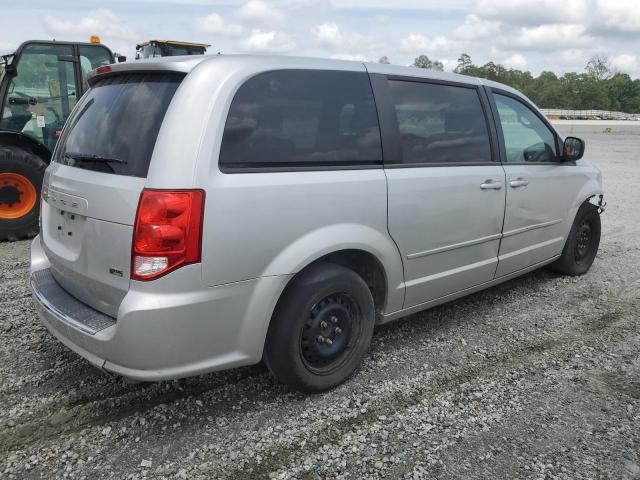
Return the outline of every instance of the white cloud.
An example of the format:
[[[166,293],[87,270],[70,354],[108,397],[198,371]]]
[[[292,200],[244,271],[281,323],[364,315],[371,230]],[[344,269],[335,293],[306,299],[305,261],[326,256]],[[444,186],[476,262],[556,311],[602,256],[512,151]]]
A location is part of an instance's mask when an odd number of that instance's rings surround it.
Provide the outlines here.
[[[514,54],[504,59],[501,63],[507,67],[511,68],[520,69],[524,69],[528,64],[527,59],[522,55],[518,54]]]
[[[331,58],[341,60],[355,61],[362,62],[370,61],[371,59],[368,57],[364,55],[359,54],[343,53],[332,54]]]
[[[272,28],[282,24],[285,19],[285,15],[279,9],[269,6],[264,0],[250,0],[240,8],[236,13],[237,18],[243,23],[268,28]]]
[[[578,24],[549,24],[530,28],[524,27],[519,30],[518,34],[514,39],[506,38],[501,39],[506,47],[519,47],[527,49],[542,51],[549,51],[556,50],[560,47],[567,49],[572,48],[590,47],[593,43],[593,39],[585,35],[586,26]]]
[[[444,36],[428,37],[421,34],[411,34],[401,39],[401,50],[406,52],[426,54],[437,52],[441,52],[448,51],[457,47],[456,43],[452,41]]]
[[[476,40],[488,38],[498,33],[501,25],[499,21],[492,21],[483,19],[476,15],[467,15],[463,24],[455,29],[455,33],[456,37],[465,40]]]
[[[245,51],[261,53],[284,53],[289,52],[295,48],[296,46],[295,42],[291,36],[285,33],[276,31],[267,31],[253,30],[250,36],[240,44]]]
[[[358,34],[344,33],[335,22],[326,22],[312,28],[311,32],[315,37],[319,45],[339,52],[352,51],[373,50],[380,49],[381,45],[372,38]]]
[[[610,63],[614,70],[629,74],[636,77],[640,75],[640,57],[636,55],[625,54],[621,54],[610,58]]]
[[[208,35],[238,35],[244,32],[242,25],[227,22],[222,16],[216,13],[213,13],[197,20],[196,25],[196,29],[197,33]]]
[[[177,5],[183,6],[184,5],[218,5],[226,3],[218,0],[138,0],[147,3],[152,3],[156,4],[160,3],[162,4]]]
[[[17,45],[9,42],[1,41],[0,42],[0,54],[12,53],[13,52],[17,49]]]
[[[341,0],[333,2],[336,9],[347,9],[382,8],[386,10],[404,10],[408,9],[415,10],[436,10],[444,8],[442,0],[397,0],[390,2],[387,0]],[[445,7],[450,10],[464,10],[469,8],[469,0],[448,0]]]
[[[375,15],[374,19],[378,24],[385,25],[385,26],[389,25],[393,22],[393,18],[391,16],[387,15]]]
[[[598,13],[603,17],[605,25],[610,28],[630,32],[640,32],[640,6],[637,0],[598,0]]]
[[[445,71],[452,71],[457,67],[458,63],[457,58],[443,58],[438,60],[442,63]]]
[[[588,60],[594,55],[589,49],[571,48],[569,49],[559,50],[552,53],[548,52],[546,58],[553,58],[553,62],[542,62],[540,70],[551,71],[559,75],[565,72],[572,72],[583,73]],[[532,63],[530,57],[529,59],[530,63]]]
[[[320,44],[332,48],[339,48],[343,45],[344,37],[338,26],[334,21],[315,26],[312,30],[312,32]]]
[[[139,40],[139,37],[133,29],[129,28],[123,20],[117,16],[109,9],[98,9],[91,11],[85,16],[77,20],[63,19],[51,16],[45,17],[45,26],[49,33],[59,36],[76,39],[80,36],[88,38],[92,35],[98,35],[103,38],[125,41]]]
[[[568,23],[579,22],[589,17],[590,12],[589,5],[589,0],[535,0],[476,0],[475,11],[481,17],[501,20],[507,23],[530,26],[548,23],[555,23],[559,21]]]

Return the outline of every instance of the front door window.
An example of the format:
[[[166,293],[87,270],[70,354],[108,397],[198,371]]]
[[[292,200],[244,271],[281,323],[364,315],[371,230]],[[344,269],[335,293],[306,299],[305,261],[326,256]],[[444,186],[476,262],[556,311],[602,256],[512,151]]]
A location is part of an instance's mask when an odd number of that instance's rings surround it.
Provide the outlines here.
[[[557,162],[558,158],[555,137],[553,133],[532,110],[519,101],[504,95],[494,94],[504,138],[506,153],[506,163],[542,163]]]

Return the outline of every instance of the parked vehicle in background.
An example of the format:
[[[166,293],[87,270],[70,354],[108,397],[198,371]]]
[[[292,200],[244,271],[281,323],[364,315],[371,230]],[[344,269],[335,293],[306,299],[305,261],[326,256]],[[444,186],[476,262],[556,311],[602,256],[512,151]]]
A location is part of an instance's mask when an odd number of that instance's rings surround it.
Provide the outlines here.
[[[68,122],[44,179],[41,234],[32,243],[31,282],[44,324],[61,341],[100,368],[138,380],[172,379],[264,361],[279,380],[304,391],[322,391],[344,382],[362,362],[375,326],[502,282],[545,265],[572,276],[587,272],[595,257],[600,239],[600,210],[604,207],[600,171],[581,161],[585,142],[569,136],[564,141],[538,110],[518,92],[503,85],[471,77],[377,64],[285,57],[220,56],[115,65],[90,78],[91,89],[78,104]]]
[[[203,55],[210,45],[186,42],[167,40],[150,40],[136,45],[136,59],[142,59],[173,56],[196,55]]]
[[[95,37],[93,43],[46,41],[26,41],[15,52],[1,57],[4,70],[0,83],[0,240],[14,240],[35,235],[38,231],[39,194],[43,175],[63,126],[78,100],[87,88],[87,75],[92,69],[115,62],[112,52]]]

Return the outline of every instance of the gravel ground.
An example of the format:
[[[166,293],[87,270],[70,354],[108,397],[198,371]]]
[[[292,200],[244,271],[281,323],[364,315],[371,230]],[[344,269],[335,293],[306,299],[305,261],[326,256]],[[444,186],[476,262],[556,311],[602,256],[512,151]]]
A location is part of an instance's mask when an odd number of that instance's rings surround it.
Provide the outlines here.
[[[129,384],[105,375],[60,344],[38,323],[27,283],[29,242],[0,244],[0,478],[377,478],[640,478],[640,187],[640,130],[604,134],[601,126],[571,126],[588,141],[588,159],[603,169],[609,206],[603,218],[603,240],[592,271],[580,278],[561,277],[544,270],[377,329],[368,358],[358,375],[332,392],[311,397],[290,392],[275,383],[263,366],[255,366],[178,381],[149,384]]]

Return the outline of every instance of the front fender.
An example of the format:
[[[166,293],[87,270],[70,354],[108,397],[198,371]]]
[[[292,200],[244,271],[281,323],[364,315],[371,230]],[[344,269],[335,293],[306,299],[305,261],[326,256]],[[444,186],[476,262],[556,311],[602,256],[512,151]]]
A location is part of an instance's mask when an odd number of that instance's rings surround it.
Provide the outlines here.
[[[565,238],[567,237],[572,226],[575,218],[579,209],[585,202],[590,201],[593,197],[602,198],[603,203],[602,175],[599,170],[592,166],[592,170],[588,172],[588,178],[577,193],[569,209],[565,224]],[[604,204],[603,204],[601,210],[601,212],[604,208]]]
[[[386,314],[401,309],[404,299],[403,267],[401,257],[395,244],[388,235],[366,225],[358,224],[336,224],[319,228],[309,232],[293,241],[277,255],[264,271],[262,276],[267,276],[297,273],[316,260],[331,253],[343,250],[361,250],[369,253],[379,260],[385,272],[388,290],[387,295]]]

